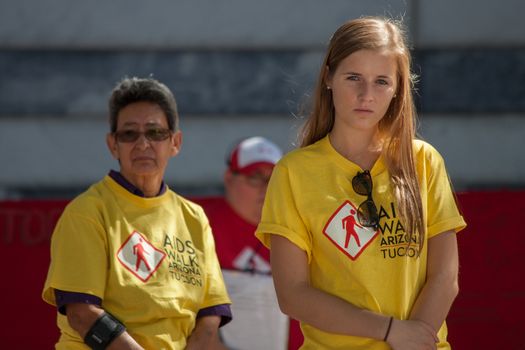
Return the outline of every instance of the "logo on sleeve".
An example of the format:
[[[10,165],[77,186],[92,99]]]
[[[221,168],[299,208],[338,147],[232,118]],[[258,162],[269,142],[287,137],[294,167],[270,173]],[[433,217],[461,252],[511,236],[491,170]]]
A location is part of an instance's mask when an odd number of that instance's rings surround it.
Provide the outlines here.
[[[367,247],[375,238],[378,235],[379,231],[369,227],[365,227],[359,224],[356,207],[348,201],[345,201],[334,213],[330,218],[323,231],[323,232],[339,249],[353,260],[355,260]]]
[[[145,237],[135,230],[120,248],[117,254],[118,259],[122,265],[141,280],[144,282],[148,281],[153,274],[159,267],[166,254],[152,245]]]

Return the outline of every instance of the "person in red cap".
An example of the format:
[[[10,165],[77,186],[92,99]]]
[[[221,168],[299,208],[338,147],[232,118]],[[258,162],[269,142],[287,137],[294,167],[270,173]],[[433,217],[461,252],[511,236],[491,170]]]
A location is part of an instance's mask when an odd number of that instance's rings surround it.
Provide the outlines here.
[[[227,167],[224,173],[224,197],[193,198],[192,200],[203,207],[210,223],[215,239],[217,253],[224,277],[232,302],[232,312],[235,316],[233,321],[221,331],[222,340],[227,347],[234,349],[286,349],[288,338],[288,318],[279,310],[270,273],[269,252],[253,235],[260,220],[267,186],[275,164],[282,157],[282,151],[276,144],[265,138],[256,136],[247,138],[237,143],[227,155]]]
[[[255,232],[255,226],[259,223],[267,185],[274,166],[283,154],[279,147],[267,139],[260,137],[250,137],[239,142],[228,156],[227,163],[228,167],[224,173],[225,199],[227,203],[236,214],[242,219],[253,226]],[[242,268],[249,268],[247,265]]]
[[[195,202],[201,205],[209,219],[216,241],[216,249],[222,269],[248,271],[266,274],[270,273],[269,252],[266,248],[262,249],[262,244],[253,236],[260,219],[267,185],[274,166],[281,157],[283,153],[276,144],[263,137],[251,137],[242,140],[228,153],[226,161],[227,165],[224,175],[224,197],[192,198]]]

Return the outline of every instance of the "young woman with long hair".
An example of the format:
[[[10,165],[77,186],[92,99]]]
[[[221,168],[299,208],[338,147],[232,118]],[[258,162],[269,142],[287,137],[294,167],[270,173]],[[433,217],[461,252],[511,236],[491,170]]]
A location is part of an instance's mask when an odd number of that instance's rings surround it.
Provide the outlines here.
[[[271,251],[271,262],[276,291],[282,311],[300,321],[305,340],[302,349],[401,349],[449,349],[445,319],[458,291],[458,259],[456,233],[466,225],[457,208],[442,157],[431,145],[415,138],[416,113],[412,95],[414,77],[411,73],[411,58],[401,24],[391,19],[368,17],[350,21],[342,25],[331,38],[314,93],[312,111],[300,135],[300,147],[286,155],[275,167],[268,189],[262,216],[256,235]]]

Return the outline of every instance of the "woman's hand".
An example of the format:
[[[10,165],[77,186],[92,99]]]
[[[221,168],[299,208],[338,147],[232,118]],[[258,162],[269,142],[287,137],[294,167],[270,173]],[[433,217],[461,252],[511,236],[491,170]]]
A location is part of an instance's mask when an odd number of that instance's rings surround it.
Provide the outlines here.
[[[432,327],[422,321],[414,320],[400,320],[394,319],[390,331],[386,340],[393,350],[433,350],[438,348],[436,344],[439,340],[435,331]]]

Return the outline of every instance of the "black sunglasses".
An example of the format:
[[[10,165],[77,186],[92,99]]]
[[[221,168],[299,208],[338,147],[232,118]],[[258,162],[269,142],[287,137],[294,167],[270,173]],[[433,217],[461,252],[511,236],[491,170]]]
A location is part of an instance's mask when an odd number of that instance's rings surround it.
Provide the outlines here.
[[[364,172],[358,172],[356,176],[353,177],[352,182],[352,186],[354,191],[358,194],[367,196],[367,199],[359,205],[357,214],[359,223],[363,226],[377,228],[379,224],[379,217],[378,213],[377,208],[373,200],[372,195],[373,184],[371,175],[369,171],[365,170]]]
[[[152,128],[154,129],[149,129],[144,132],[133,130],[123,130],[117,131],[113,133],[117,142],[126,143],[131,143],[137,141],[141,135],[145,136],[147,140],[152,141],[158,142],[163,141],[169,138],[171,134],[171,130],[162,128]]]

